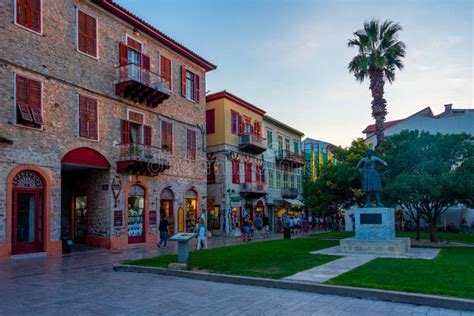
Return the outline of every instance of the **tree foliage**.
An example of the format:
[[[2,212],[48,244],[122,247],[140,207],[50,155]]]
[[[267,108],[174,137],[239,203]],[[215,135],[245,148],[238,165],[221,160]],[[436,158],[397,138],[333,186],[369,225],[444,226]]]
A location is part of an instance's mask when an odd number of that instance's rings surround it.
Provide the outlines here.
[[[318,176],[314,182],[309,178],[305,180],[304,189],[305,205],[311,208],[313,212],[320,214],[326,214],[334,212],[341,208],[346,208],[356,204],[363,205],[363,195],[359,188],[359,174],[355,166],[360,159],[364,156],[368,148],[363,139],[358,139],[353,141],[350,147],[346,148],[341,148],[337,147],[332,150],[337,163],[325,163],[319,166]]]
[[[437,222],[442,214],[450,207],[460,203],[472,205],[473,201],[474,187],[474,138],[467,134],[430,134],[426,132],[412,131],[402,131],[401,133],[386,138],[382,148],[384,159],[388,164],[388,168],[385,174],[386,186],[384,190],[384,196],[390,201],[407,209],[411,214],[420,216],[429,224],[432,241],[436,241]]]

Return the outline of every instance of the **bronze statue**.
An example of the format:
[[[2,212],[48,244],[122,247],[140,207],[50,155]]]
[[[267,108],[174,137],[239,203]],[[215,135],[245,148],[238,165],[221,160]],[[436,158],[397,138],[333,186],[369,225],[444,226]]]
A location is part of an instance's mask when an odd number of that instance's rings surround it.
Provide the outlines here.
[[[381,159],[373,155],[374,151],[371,147],[367,151],[367,157],[362,158],[358,163],[356,167],[361,173],[361,190],[366,193],[367,201],[366,205],[363,207],[368,207],[372,206],[371,201],[371,195],[375,195],[376,201],[376,206],[384,206],[381,202],[380,197],[380,193],[382,189],[380,178],[376,170],[375,169],[375,165],[378,163],[387,166],[387,163]]]

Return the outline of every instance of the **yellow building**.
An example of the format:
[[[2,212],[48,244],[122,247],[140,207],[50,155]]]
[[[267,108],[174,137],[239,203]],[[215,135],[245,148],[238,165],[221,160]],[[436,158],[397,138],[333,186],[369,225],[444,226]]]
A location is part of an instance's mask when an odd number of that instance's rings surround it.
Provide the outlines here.
[[[263,218],[268,216],[266,208],[265,197],[266,192],[265,175],[263,154],[267,148],[264,133],[263,119],[265,111],[226,91],[222,91],[206,97],[207,106],[206,119],[208,170],[208,190],[207,203],[209,216],[208,220],[209,226],[215,230],[224,230],[229,234],[238,224],[241,229],[243,219],[248,216],[251,220],[255,220],[259,215]]]

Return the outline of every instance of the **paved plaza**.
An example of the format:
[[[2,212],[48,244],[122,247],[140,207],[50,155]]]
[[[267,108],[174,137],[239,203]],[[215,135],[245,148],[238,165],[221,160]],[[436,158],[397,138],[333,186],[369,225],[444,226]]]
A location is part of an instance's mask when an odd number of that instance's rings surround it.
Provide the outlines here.
[[[61,315],[79,314],[84,315],[152,314],[177,315],[235,315],[239,314],[256,315],[262,314],[267,315],[396,315],[474,315],[470,313],[424,306],[411,305],[293,291],[209,282],[162,276],[112,271],[112,264],[128,258],[139,258],[176,251],[175,244],[168,249],[138,248],[122,251],[111,251],[100,249],[74,253],[73,255],[51,258],[38,258],[0,263],[0,315],[34,314]],[[221,246],[234,243],[233,239],[219,238],[211,238],[210,246]]]

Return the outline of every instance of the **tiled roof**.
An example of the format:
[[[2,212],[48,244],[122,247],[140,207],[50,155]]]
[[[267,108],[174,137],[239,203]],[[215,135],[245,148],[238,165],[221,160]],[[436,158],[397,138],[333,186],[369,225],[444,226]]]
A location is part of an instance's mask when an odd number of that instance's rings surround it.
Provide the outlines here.
[[[266,114],[266,111],[244,100],[225,90],[218,92],[206,96],[206,102],[210,102],[216,100],[225,98],[235,103],[256,113],[262,116]]]
[[[181,55],[187,58],[207,71],[215,70],[217,66],[213,64],[186,47],[160,31],[145,21],[118,4],[111,0],[92,0],[92,2],[105,10],[121,19],[145,33],[166,46],[172,49]]]

